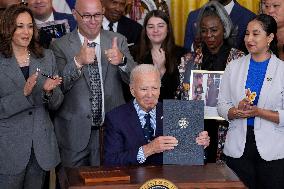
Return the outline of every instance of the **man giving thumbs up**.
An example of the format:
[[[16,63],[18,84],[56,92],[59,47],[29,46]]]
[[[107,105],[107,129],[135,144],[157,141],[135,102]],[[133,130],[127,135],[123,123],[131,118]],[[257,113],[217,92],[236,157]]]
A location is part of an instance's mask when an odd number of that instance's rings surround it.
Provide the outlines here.
[[[100,151],[99,132],[104,120],[105,113],[118,106],[125,103],[122,90],[122,82],[128,83],[130,73],[135,64],[127,46],[127,42],[125,37],[117,33],[102,30],[102,22],[104,11],[100,0],[76,0],[75,8],[72,12],[77,22],[77,29],[52,43],[51,48],[54,52],[60,74],[63,79],[62,89],[65,94],[64,101],[55,116],[55,129],[59,145],[61,155],[62,165],[70,167],[79,166],[100,165]]]

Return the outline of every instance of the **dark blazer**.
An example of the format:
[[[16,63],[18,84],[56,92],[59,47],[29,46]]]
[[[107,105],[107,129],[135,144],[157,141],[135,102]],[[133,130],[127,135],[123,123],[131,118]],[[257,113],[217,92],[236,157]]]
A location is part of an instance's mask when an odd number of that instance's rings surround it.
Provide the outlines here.
[[[140,35],[142,30],[142,26],[140,24],[133,20],[125,16],[123,16],[119,19],[118,24],[117,32],[125,36],[127,39],[128,44],[135,43],[133,44],[137,44],[140,38]]]
[[[229,16],[230,16],[231,19],[233,24],[238,27],[238,33],[236,41],[237,45],[236,48],[237,48],[243,51],[246,51],[244,44],[244,38],[246,29],[248,22],[252,20],[255,16],[255,14],[249,10],[240,5],[237,1],[234,1],[235,4]],[[184,47],[189,50],[190,50],[196,34],[196,24],[200,8],[189,13],[187,21],[185,34],[184,43]]]
[[[62,148],[72,150],[76,152],[82,151],[87,145],[89,141],[91,132],[91,113],[90,90],[90,79],[87,66],[83,66],[81,75],[78,71],[74,61],[74,56],[79,52],[82,45],[77,30],[74,31],[53,42],[50,47],[54,52],[59,70],[59,74],[63,77],[62,89],[65,96],[62,105],[55,115],[55,129],[59,145]],[[102,30],[100,34],[101,59],[104,95],[104,103],[105,113],[120,105],[125,103],[122,91],[122,82],[128,82],[130,73],[135,64],[129,52],[127,45],[126,38],[119,34],[113,32]],[[117,36],[118,47],[127,58],[127,63],[124,71],[119,66],[113,65],[109,63],[105,54],[104,55],[105,50],[110,49],[112,44],[112,39]]]
[[[43,99],[43,85],[46,78],[40,75],[38,77],[36,85],[30,96],[24,96],[23,89],[26,81],[15,57],[9,58],[5,58],[0,54],[0,139],[0,174],[17,174],[25,169],[29,161],[31,154],[31,149],[33,148],[38,163],[43,170],[50,170],[56,166],[60,160],[57,142],[54,132],[54,128],[50,118],[48,110],[54,110],[59,107],[63,99],[63,94],[59,88],[54,89],[51,98],[47,104]],[[45,50],[45,56],[42,58],[36,58],[31,55],[30,61],[29,72],[30,74],[35,73],[38,67],[43,73],[50,75],[58,75],[55,62],[55,58],[53,54],[50,50]]]
[[[139,148],[147,143],[144,137],[143,130],[139,119],[136,111],[133,104],[133,101],[132,101],[114,109],[110,112],[106,114],[105,125],[104,152],[104,165],[109,166],[120,166],[135,165],[139,165],[137,159],[137,155]],[[162,104],[158,103],[156,107],[156,137],[161,136],[163,132],[162,123],[162,117],[163,113]],[[148,164],[153,165],[162,164],[162,153],[158,153],[148,157],[144,164]]]

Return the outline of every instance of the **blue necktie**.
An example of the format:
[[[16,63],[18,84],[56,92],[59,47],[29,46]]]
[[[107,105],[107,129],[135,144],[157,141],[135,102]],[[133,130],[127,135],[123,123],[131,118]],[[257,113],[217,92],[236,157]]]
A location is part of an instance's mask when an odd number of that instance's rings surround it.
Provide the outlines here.
[[[154,131],[152,127],[151,126],[151,122],[150,120],[151,116],[148,112],[147,115],[146,113],[144,117],[146,121],[146,122],[143,129],[144,134],[145,138],[145,140],[149,143],[153,138]]]

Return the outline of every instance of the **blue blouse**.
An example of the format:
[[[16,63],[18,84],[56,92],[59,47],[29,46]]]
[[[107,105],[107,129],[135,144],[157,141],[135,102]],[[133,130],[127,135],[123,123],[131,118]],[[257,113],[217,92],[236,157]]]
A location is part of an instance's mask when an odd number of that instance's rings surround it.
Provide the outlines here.
[[[247,89],[249,88],[251,92],[256,92],[256,96],[254,102],[253,100],[253,105],[257,105],[259,98],[260,92],[262,87],[266,72],[267,68],[270,58],[266,60],[261,62],[257,62],[255,61],[251,58],[247,77],[245,89]],[[254,117],[252,117],[247,119],[247,125],[250,126],[254,126]]]

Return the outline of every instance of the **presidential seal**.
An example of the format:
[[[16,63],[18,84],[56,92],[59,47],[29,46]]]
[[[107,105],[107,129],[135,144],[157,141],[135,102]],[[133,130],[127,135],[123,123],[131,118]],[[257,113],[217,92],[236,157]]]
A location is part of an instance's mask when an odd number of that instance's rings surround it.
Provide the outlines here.
[[[177,186],[176,186],[171,182],[165,179],[161,179],[157,178],[158,179],[152,179],[143,184],[140,188],[141,189],[178,189]]]

